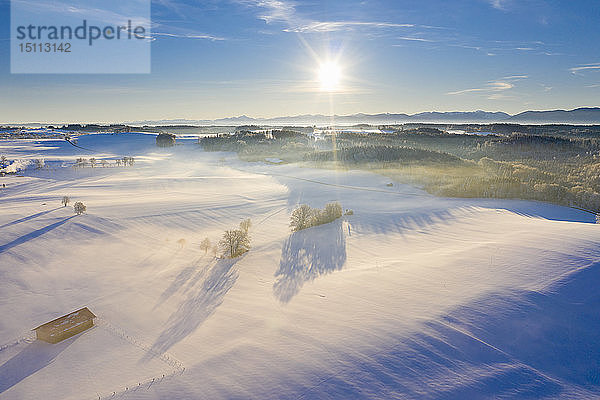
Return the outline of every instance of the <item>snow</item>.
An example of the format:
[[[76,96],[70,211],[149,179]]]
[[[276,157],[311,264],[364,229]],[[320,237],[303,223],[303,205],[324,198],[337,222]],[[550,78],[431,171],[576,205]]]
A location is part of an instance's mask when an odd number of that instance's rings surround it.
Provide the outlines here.
[[[40,398],[212,399],[225,398],[285,399],[334,398],[588,398],[600,396],[600,294],[600,229],[585,212],[543,203],[521,201],[436,198],[408,185],[386,186],[390,179],[361,171],[324,171],[287,164],[245,163],[228,153],[204,153],[192,139],[169,149],[156,149],[152,135],[82,135],[76,148],[61,140],[2,141],[2,152],[10,159],[43,158],[55,168],[0,178],[8,186],[0,192],[0,315],[6,316],[0,322],[0,398],[5,399]],[[97,326],[54,346],[29,340],[29,329],[86,305],[98,318]],[[234,228],[243,218],[252,218],[253,249],[238,260],[215,260],[198,247],[206,236],[215,244],[224,230]],[[321,208],[331,200],[356,213],[336,222],[292,234],[289,229],[289,213],[300,202]],[[113,158],[135,156],[135,167],[62,168],[80,157]],[[87,214],[75,217],[71,207],[60,207],[64,194],[87,205]]]
[[[495,135],[499,135],[498,133],[490,132],[469,132],[462,130],[447,130],[447,133],[451,134],[464,135],[475,135],[482,136]]]
[[[284,163],[284,161],[278,158],[265,158],[265,162],[266,161],[269,163],[275,164],[279,164]]]
[[[27,167],[31,162],[28,160],[22,160],[18,159],[20,160],[15,160],[10,162],[10,164],[5,167],[1,168],[0,167],[0,172],[5,173],[15,173],[27,168]]]

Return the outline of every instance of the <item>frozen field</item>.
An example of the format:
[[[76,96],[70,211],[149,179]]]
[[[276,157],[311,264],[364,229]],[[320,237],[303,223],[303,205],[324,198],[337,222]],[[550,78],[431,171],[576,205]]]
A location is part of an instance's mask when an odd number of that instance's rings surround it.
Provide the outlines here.
[[[337,172],[263,163],[245,164],[231,154],[202,152],[192,140],[170,149],[156,149],[153,135],[84,135],[77,143],[87,151],[61,141],[0,141],[0,153],[10,158],[44,158],[49,169],[0,178],[8,186],[0,191],[0,357],[0,399],[206,399],[423,398],[446,399],[485,398],[600,398],[600,228],[591,215],[575,210],[536,202],[450,199],[436,198],[409,186],[386,187],[387,178],[359,171]],[[55,346],[30,340],[30,329],[86,305],[99,317],[98,326]],[[224,230],[234,228],[243,218],[252,218],[253,249],[238,260],[216,260],[198,246],[205,236],[216,244]],[[302,203],[321,208],[331,200],[356,213],[336,222],[292,234],[288,226],[291,210]],[[75,168],[68,166],[78,157],[105,159],[134,155],[135,167]],[[87,214],[76,216],[59,202],[64,194],[87,205]]]

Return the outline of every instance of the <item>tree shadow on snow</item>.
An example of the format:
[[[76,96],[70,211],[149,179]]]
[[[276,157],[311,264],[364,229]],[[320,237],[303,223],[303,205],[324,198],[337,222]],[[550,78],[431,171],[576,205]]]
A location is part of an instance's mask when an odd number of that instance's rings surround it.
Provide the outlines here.
[[[4,228],[34,219],[52,212],[60,209],[65,207],[58,207],[53,209],[44,211],[25,217],[16,220],[5,224],[0,226],[0,229]]]
[[[152,346],[152,352],[162,354],[196,330],[201,324],[213,314],[223,301],[226,295],[238,279],[238,271],[233,267],[241,258],[220,260],[216,262],[199,288],[189,288],[189,293],[184,301],[178,306],[177,311],[170,316],[166,323],[166,327]],[[146,357],[153,357],[149,352]]]
[[[33,374],[51,364],[61,352],[62,352],[76,340],[78,336],[65,340],[57,344],[50,344],[37,340],[29,344],[21,351],[9,360],[0,366],[0,394],[4,392]]]
[[[212,260],[201,267],[202,258],[200,258],[189,266],[180,271],[173,282],[164,290],[154,308],[156,308],[166,301],[176,293],[181,290],[185,292],[194,287],[197,283],[214,265],[218,264],[218,261]]]
[[[71,219],[76,217],[75,215],[71,216],[49,225],[22,236],[4,245],[0,246],[0,254],[14,247],[29,241],[45,234],[53,230],[66,223]]]
[[[343,222],[339,220],[323,226],[316,227],[293,233],[284,244],[279,267],[275,274],[276,280],[273,287],[275,298],[284,303],[289,302],[301,289],[305,282],[314,280],[320,276],[341,270],[346,261],[346,239]]]

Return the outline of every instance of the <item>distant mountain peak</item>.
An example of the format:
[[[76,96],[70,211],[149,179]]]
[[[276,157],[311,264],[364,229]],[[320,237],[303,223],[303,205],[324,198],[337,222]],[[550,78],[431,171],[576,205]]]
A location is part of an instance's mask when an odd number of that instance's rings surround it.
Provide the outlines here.
[[[581,107],[570,111],[564,110],[538,111],[526,111],[513,116],[510,118],[510,122],[533,123],[559,123],[582,124],[600,124],[600,107]]]
[[[423,112],[410,115],[403,113],[388,113],[369,114],[361,112],[349,115],[337,115],[307,114],[266,118],[255,118],[243,115],[212,120],[190,120],[186,119],[151,121],[140,121],[146,124],[175,124],[180,123],[204,125],[234,125],[251,124],[274,125],[329,125],[333,123],[342,125],[363,124],[378,125],[412,123],[554,123],[577,124],[600,124],[600,107],[581,107],[571,110],[527,111],[515,115],[511,115],[500,111],[491,112],[482,110],[468,111],[451,111],[445,112],[435,111]]]

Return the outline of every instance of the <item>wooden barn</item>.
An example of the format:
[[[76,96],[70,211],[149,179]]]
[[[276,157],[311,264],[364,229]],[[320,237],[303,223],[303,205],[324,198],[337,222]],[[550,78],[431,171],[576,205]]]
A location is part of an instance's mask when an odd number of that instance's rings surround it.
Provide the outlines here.
[[[58,343],[90,328],[94,325],[94,319],[96,316],[86,307],[83,308],[61,317],[39,326],[33,329],[36,333],[37,339],[50,343]]]

